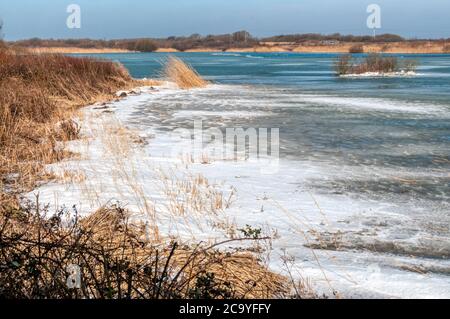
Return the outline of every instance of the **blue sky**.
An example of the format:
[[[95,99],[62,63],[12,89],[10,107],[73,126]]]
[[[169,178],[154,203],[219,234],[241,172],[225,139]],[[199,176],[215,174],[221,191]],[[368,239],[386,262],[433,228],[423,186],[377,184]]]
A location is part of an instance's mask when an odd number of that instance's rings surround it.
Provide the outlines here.
[[[193,33],[208,34],[228,33],[244,29],[258,36],[293,33],[318,33],[371,34],[366,25],[367,14],[366,9],[369,4],[376,3],[382,7],[382,29],[377,32],[399,34],[410,37],[450,38],[450,0],[444,0],[258,0],[78,0],[0,0],[0,17],[4,23],[4,31],[7,41],[33,37],[50,38],[78,38],[82,37],[97,38],[165,37],[173,35],[188,35]],[[67,15],[66,8],[71,3],[80,4],[82,11],[82,29],[67,29],[66,24]]]

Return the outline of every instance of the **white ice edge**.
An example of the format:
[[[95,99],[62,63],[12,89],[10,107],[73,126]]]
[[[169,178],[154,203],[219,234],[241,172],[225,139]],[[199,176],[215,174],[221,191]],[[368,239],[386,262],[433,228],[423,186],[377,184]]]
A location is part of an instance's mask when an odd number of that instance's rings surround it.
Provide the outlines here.
[[[161,214],[160,227],[162,232],[174,234],[187,238],[206,239],[222,239],[223,235],[196,217],[188,220],[175,218],[164,214],[164,198],[157,186],[156,170],[180,169],[183,174],[202,174],[227,195],[233,187],[237,190],[238,198],[231,208],[224,212],[224,220],[234,221],[240,226],[250,225],[276,230],[280,238],[274,239],[270,268],[279,272],[285,271],[280,258],[286,251],[297,259],[295,266],[301,275],[311,278],[319,292],[331,294],[327,280],[331,282],[333,287],[347,297],[356,296],[374,297],[383,296],[414,298],[450,297],[449,278],[438,275],[425,275],[398,270],[391,266],[403,259],[399,257],[384,256],[377,260],[370,254],[354,252],[338,252],[316,251],[323,271],[318,265],[310,250],[301,246],[302,236],[292,224],[292,218],[282,210],[302,212],[294,218],[314,228],[332,231],[336,221],[352,218],[352,212],[371,208],[365,203],[360,203],[344,196],[329,198],[306,191],[302,193],[293,185],[298,182],[300,171],[290,161],[282,161],[281,165],[286,178],[281,180],[279,176],[263,176],[259,174],[259,167],[251,162],[235,163],[217,161],[207,165],[191,164],[184,170],[185,165],[175,155],[177,149],[184,149],[186,141],[174,140],[172,136],[159,132],[150,127],[148,131],[136,132],[143,137],[154,136],[147,146],[133,148],[133,154],[127,159],[124,170],[129,173],[137,174],[136,179],[145,194],[154,201]],[[110,157],[100,136],[103,130],[101,123],[116,121],[126,124],[137,103],[149,103],[165,96],[180,93],[172,84],[167,83],[155,90],[145,87],[134,89],[136,94],[109,105],[109,109],[115,112],[106,114],[94,107],[85,108],[82,132],[89,138],[83,141],[74,141],[67,146],[72,150],[81,153],[82,160],[66,161],[47,167],[55,172],[63,170],[82,171],[86,172],[89,187],[99,190],[99,200],[92,201],[83,194],[85,185],[50,183],[27,195],[31,200],[38,190],[41,202],[52,203],[53,209],[57,209],[59,203],[68,206],[77,205],[82,213],[88,213],[113,199],[126,203],[128,209],[141,211],[141,204],[129,186],[119,190],[115,187],[114,164],[115,159]],[[303,163],[304,177],[323,173],[316,167]],[[387,202],[385,207],[381,207],[375,212],[381,220],[389,214],[389,206]],[[383,268],[381,272],[372,273],[370,259]],[[205,92],[222,88],[218,84],[198,91]],[[320,211],[316,202],[321,203]],[[202,114],[209,117],[215,114]],[[186,222],[194,224],[187,227]]]
[[[360,78],[373,77],[413,77],[423,75],[417,73],[413,71],[401,71],[397,72],[385,72],[387,73],[379,72],[368,72],[357,74],[343,74],[339,75],[340,77],[345,78],[355,78],[362,77]]]

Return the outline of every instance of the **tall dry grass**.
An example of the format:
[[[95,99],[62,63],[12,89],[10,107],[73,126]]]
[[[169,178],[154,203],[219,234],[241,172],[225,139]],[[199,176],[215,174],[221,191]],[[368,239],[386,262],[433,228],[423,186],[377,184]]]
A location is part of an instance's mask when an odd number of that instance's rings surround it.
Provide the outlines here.
[[[234,252],[223,253],[217,250],[218,245],[181,246],[167,240],[148,241],[146,226],[130,222],[130,215],[119,207],[104,208],[84,219],[78,219],[76,211],[62,211],[50,217],[38,201],[34,206],[18,205],[15,195],[35,186],[36,181],[45,178],[44,165],[60,160],[66,156],[62,142],[77,138],[81,127],[71,119],[78,107],[112,96],[116,91],[136,84],[123,67],[114,63],[85,58],[78,58],[55,55],[34,55],[24,52],[0,50],[0,269],[0,298],[253,298],[291,297],[284,278],[271,272],[253,254]],[[166,74],[183,89],[208,85],[194,70],[178,59],[172,57],[166,67]],[[80,288],[71,288],[67,281],[71,263],[80,267],[82,282]],[[212,209],[218,209],[224,204],[219,193],[213,200]],[[202,202],[192,201],[193,205],[205,209]],[[199,188],[187,185],[195,196]]]
[[[171,56],[166,61],[162,75],[170,81],[175,83],[182,89],[186,89],[199,88],[204,87],[208,85],[208,81],[204,80],[197,72],[194,68],[187,64],[177,57]]]
[[[43,165],[60,160],[66,155],[60,143],[77,137],[80,128],[70,119],[78,107],[91,103],[99,99],[105,99],[111,97],[118,90],[131,85],[134,81],[123,67],[114,63],[88,58],[78,58],[59,55],[35,55],[20,51],[5,48],[0,50],[0,189],[3,194],[5,188],[23,190],[33,186],[37,177],[42,178],[42,169]]]

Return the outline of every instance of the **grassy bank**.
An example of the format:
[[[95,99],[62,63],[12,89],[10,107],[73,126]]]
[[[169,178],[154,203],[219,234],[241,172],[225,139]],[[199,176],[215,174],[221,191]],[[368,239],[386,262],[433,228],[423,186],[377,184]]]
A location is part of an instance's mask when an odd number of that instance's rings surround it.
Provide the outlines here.
[[[327,44],[323,42],[290,43],[264,42],[257,43],[250,46],[242,46],[220,48],[210,47],[195,47],[181,50],[171,47],[158,47],[154,52],[235,52],[263,53],[280,52],[313,53],[357,53],[354,48],[359,48],[358,52],[375,53],[412,54],[441,54],[450,53],[448,41],[407,41],[405,42],[397,42],[393,43],[389,42],[355,44],[352,42],[345,42],[334,44]],[[82,53],[86,54],[109,53],[131,53],[137,51],[117,48],[94,48],[72,47],[32,47],[32,50],[37,53]]]
[[[59,55],[36,55],[2,49],[0,54],[0,185],[2,190],[7,189],[21,191],[33,186],[37,178],[42,178],[42,171],[43,165],[59,160],[64,157],[64,152],[58,143],[76,138],[78,133],[78,127],[71,119],[75,111],[81,106],[89,104],[99,100],[111,98],[117,90],[130,86],[134,81],[123,67],[114,63],[86,58],[76,58]]]
[[[203,36],[197,33],[190,36],[146,39],[127,39],[105,40],[81,39],[35,39],[23,40],[12,43],[14,46],[30,48],[37,52],[54,53],[83,53],[146,52],[223,52],[299,52],[320,53],[324,52],[333,53],[354,53],[356,47],[358,52],[395,53],[412,53],[431,54],[448,53],[447,48],[450,44],[450,39],[413,39],[409,40],[393,34],[384,34],[374,37],[370,35],[360,36],[333,34],[329,35],[315,34],[302,34],[282,35],[264,38],[258,38],[245,31],[228,34]]]
[[[33,188],[41,181],[54,178],[46,173],[44,165],[59,161],[70,155],[65,152],[64,142],[79,138],[80,126],[72,119],[80,107],[95,102],[115,98],[115,92],[143,84],[133,79],[121,65],[96,59],[70,57],[58,55],[37,55],[3,48],[0,53],[0,248],[0,298],[87,298],[92,299],[157,298],[253,298],[302,297],[290,291],[300,290],[288,285],[285,278],[272,272],[259,260],[257,255],[245,251],[221,252],[217,249],[220,244],[212,245],[182,244],[150,234],[147,225],[129,222],[131,213],[117,205],[104,207],[85,218],[79,218],[75,207],[50,214],[37,196],[34,202],[19,201],[20,194]],[[195,71],[177,59],[170,59],[164,75],[185,89],[207,85]],[[269,240],[263,238],[243,237],[232,241],[256,241]],[[80,282],[74,277],[72,265],[79,267]]]

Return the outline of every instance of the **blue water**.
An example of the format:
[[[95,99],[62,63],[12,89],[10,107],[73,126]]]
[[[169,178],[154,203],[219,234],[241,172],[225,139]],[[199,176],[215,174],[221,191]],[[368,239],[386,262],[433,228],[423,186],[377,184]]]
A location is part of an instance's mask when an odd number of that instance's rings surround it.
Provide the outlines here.
[[[379,257],[378,253],[410,255],[424,259],[442,257],[429,267],[429,272],[450,273],[450,265],[441,261],[450,259],[450,55],[396,55],[400,59],[415,59],[419,65],[416,76],[383,78],[338,78],[332,70],[337,54],[252,53],[175,53],[190,64],[203,76],[217,85],[206,90],[182,91],[159,98],[135,107],[136,111],[126,124],[144,127],[159,127],[166,131],[180,127],[191,128],[196,114],[207,114],[204,127],[263,127],[280,129],[280,155],[293,169],[279,172],[279,179],[291,180],[292,174],[298,174],[298,191],[320,194],[324,208],[332,211],[336,202],[357,203],[346,207],[348,214],[354,216],[341,227],[344,234],[349,224],[357,231],[347,233],[345,248],[372,251]],[[102,54],[93,56],[121,62],[135,78],[155,78],[160,76],[163,61],[169,55],[164,53],[133,54]],[[365,234],[368,227],[377,234]],[[243,111],[251,116],[233,115]],[[449,276],[437,278],[447,283]],[[412,257],[409,262],[423,262]]]
[[[176,53],[170,55],[176,55],[191,64],[201,74],[211,80],[226,84],[250,84],[288,86],[298,88],[305,92],[313,92],[336,93],[353,96],[388,97],[400,97],[407,100],[416,101],[440,101],[447,104],[450,99],[450,55],[410,55],[394,55],[401,59],[415,59],[419,64],[418,72],[424,75],[417,78],[408,78],[398,79],[394,78],[374,79],[342,79],[335,76],[333,70],[333,65],[338,55],[334,54],[265,53]],[[135,78],[152,78],[160,76],[161,64],[167,57],[168,53],[137,53],[135,54],[97,54],[93,56],[121,62]]]
[[[194,106],[196,110],[215,110],[208,105],[208,99],[236,101],[226,108],[229,112],[242,110],[242,103],[252,103],[252,111],[271,111],[273,115],[251,119],[235,119],[231,122],[221,118],[211,119],[209,125],[226,125],[250,127],[278,127],[281,131],[282,146],[281,155],[288,158],[308,158],[315,161],[334,162],[350,165],[378,168],[383,167],[404,171],[421,169],[440,172],[450,172],[450,55],[395,55],[400,59],[416,60],[419,66],[416,77],[373,78],[340,78],[335,76],[333,66],[338,54],[252,53],[179,53],[175,54],[190,64],[205,78],[219,84],[252,86],[252,90],[245,90],[246,100],[238,90],[233,94],[228,91],[203,95],[206,101]],[[418,196],[438,202],[448,202],[450,198],[450,178],[441,173],[442,177],[422,178],[414,185],[401,183],[382,178],[376,182],[359,181],[351,184],[341,181],[321,186],[337,192],[354,191],[371,192],[373,196],[391,194]],[[163,53],[145,53],[141,54],[101,54],[93,56],[121,62],[135,78],[154,78],[160,76],[162,64],[169,54]],[[175,98],[171,101],[165,100],[161,108],[166,110],[193,109],[191,105],[183,106],[184,101]],[[191,125],[191,118],[184,123],[176,118],[172,126]]]
[[[450,55],[395,55],[400,59],[416,60],[419,66],[416,77],[373,78],[340,78],[335,76],[333,66],[338,54],[254,53],[175,53],[191,65],[205,78],[219,84],[252,86],[252,90],[246,90],[247,103],[253,103],[252,110],[271,111],[271,116],[252,119],[233,119],[232,124],[221,118],[211,119],[210,124],[256,127],[279,127],[281,131],[282,155],[289,158],[309,158],[316,161],[339,161],[346,165],[393,168],[402,171],[423,169],[450,172]],[[375,196],[379,193],[419,196],[439,202],[448,202],[450,197],[450,178],[444,174],[440,177],[422,178],[413,186],[383,179],[376,182],[365,183],[361,181],[351,184],[341,181],[321,186],[340,192],[351,190],[370,191]],[[134,53],[130,54],[97,54],[92,56],[121,62],[135,78],[154,78],[160,76],[163,63],[168,53]],[[243,98],[237,89],[236,94],[217,92],[215,98],[238,102],[226,110],[231,112],[240,110],[239,100]],[[160,107],[167,109],[183,109],[183,101],[174,100]],[[206,103],[196,106],[196,110],[215,110]],[[191,119],[182,124],[178,118],[172,126],[191,125]],[[209,92],[205,97],[206,101],[213,98]]]

